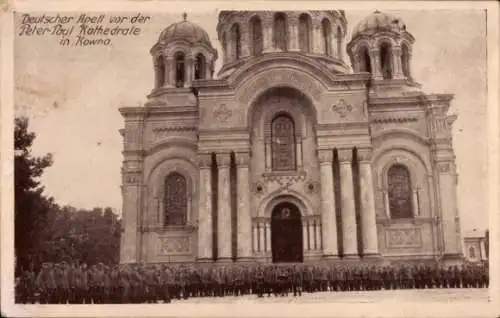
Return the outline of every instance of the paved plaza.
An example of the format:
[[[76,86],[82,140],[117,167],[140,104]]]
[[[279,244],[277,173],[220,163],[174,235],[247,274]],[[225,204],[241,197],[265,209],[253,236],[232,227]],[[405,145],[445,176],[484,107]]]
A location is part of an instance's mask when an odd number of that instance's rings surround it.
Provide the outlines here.
[[[286,303],[290,302],[307,303],[318,302],[341,303],[364,303],[393,302],[399,303],[404,302],[437,302],[441,303],[458,302],[488,302],[488,289],[483,288],[481,289],[431,289],[392,290],[370,291],[336,292],[327,292],[305,293],[300,297],[294,297],[292,293],[285,297],[275,297],[275,296],[259,298],[255,295],[246,295],[237,297],[233,296],[217,297],[192,298],[185,300],[173,300],[173,303],[246,303]]]

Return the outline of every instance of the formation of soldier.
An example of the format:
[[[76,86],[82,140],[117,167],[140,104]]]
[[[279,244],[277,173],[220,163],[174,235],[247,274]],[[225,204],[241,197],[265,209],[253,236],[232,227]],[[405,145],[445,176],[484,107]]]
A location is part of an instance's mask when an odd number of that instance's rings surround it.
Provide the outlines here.
[[[484,288],[489,286],[488,264],[474,265],[470,264],[446,267],[438,265],[401,265],[389,266],[367,265],[318,265],[296,264],[287,265],[265,264],[232,264],[228,266],[201,264],[178,265],[162,264],[134,264],[110,266],[98,264],[87,267],[87,264],[71,264],[64,262],[56,264],[44,263],[39,271],[25,270],[16,279],[16,303],[65,304],[83,304],[156,303],[160,302],[169,303],[173,299],[186,299],[192,297],[213,297],[234,296],[254,294],[258,297],[283,296],[301,296],[302,293],[356,291],[360,290],[446,288]]]

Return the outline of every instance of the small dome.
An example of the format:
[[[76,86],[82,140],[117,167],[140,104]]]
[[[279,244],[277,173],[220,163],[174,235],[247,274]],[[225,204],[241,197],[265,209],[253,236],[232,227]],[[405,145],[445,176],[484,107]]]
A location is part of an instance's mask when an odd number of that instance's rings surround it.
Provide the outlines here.
[[[159,39],[159,42],[167,43],[176,40],[183,39],[187,41],[192,44],[199,43],[205,44],[212,48],[208,33],[202,28],[196,24],[189,21],[187,21],[187,14],[183,13],[183,21],[178,22],[171,25],[161,32]]]
[[[382,31],[392,31],[401,32],[406,31],[406,26],[402,20],[396,17],[386,13],[381,12],[377,10],[365,18],[356,25],[353,30],[352,39],[362,34],[371,34],[375,32]]]

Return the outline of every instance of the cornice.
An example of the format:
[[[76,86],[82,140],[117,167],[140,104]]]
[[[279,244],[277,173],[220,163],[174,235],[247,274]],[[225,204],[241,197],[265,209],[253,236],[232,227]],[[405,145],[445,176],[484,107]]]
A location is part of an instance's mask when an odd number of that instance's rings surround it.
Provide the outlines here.
[[[373,118],[370,122],[370,123],[377,124],[396,123],[400,123],[417,122],[419,118],[415,117],[381,117],[379,118]]]

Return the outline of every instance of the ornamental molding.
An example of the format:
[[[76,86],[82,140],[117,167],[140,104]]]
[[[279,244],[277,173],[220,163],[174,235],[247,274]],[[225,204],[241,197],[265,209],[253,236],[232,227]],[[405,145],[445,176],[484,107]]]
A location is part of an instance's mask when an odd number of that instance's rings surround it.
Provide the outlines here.
[[[307,175],[305,171],[299,171],[297,172],[286,173],[276,172],[264,173],[263,175],[264,181],[268,183],[275,182],[280,186],[280,191],[287,190],[295,183],[305,180]]]
[[[170,126],[168,127],[163,127],[153,128],[153,132],[155,133],[159,133],[169,131],[196,131],[197,129],[196,127],[190,126],[192,127],[186,126]]]
[[[220,104],[214,109],[213,114],[213,118],[221,123],[225,123],[232,115],[233,114],[232,110],[228,108],[226,104]]]
[[[379,118],[375,118],[371,120],[372,123],[377,124],[399,123],[402,123],[417,122],[419,119],[416,117],[383,117]]]
[[[337,103],[332,105],[330,108],[333,111],[337,112],[342,118],[347,116],[353,109],[353,106],[349,103],[344,100],[345,99],[340,99]]]
[[[386,235],[386,246],[389,248],[418,248],[422,247],[422,236],[421,229],[417,227],[418,228],[396,228],[386,229],[385,233]]]

